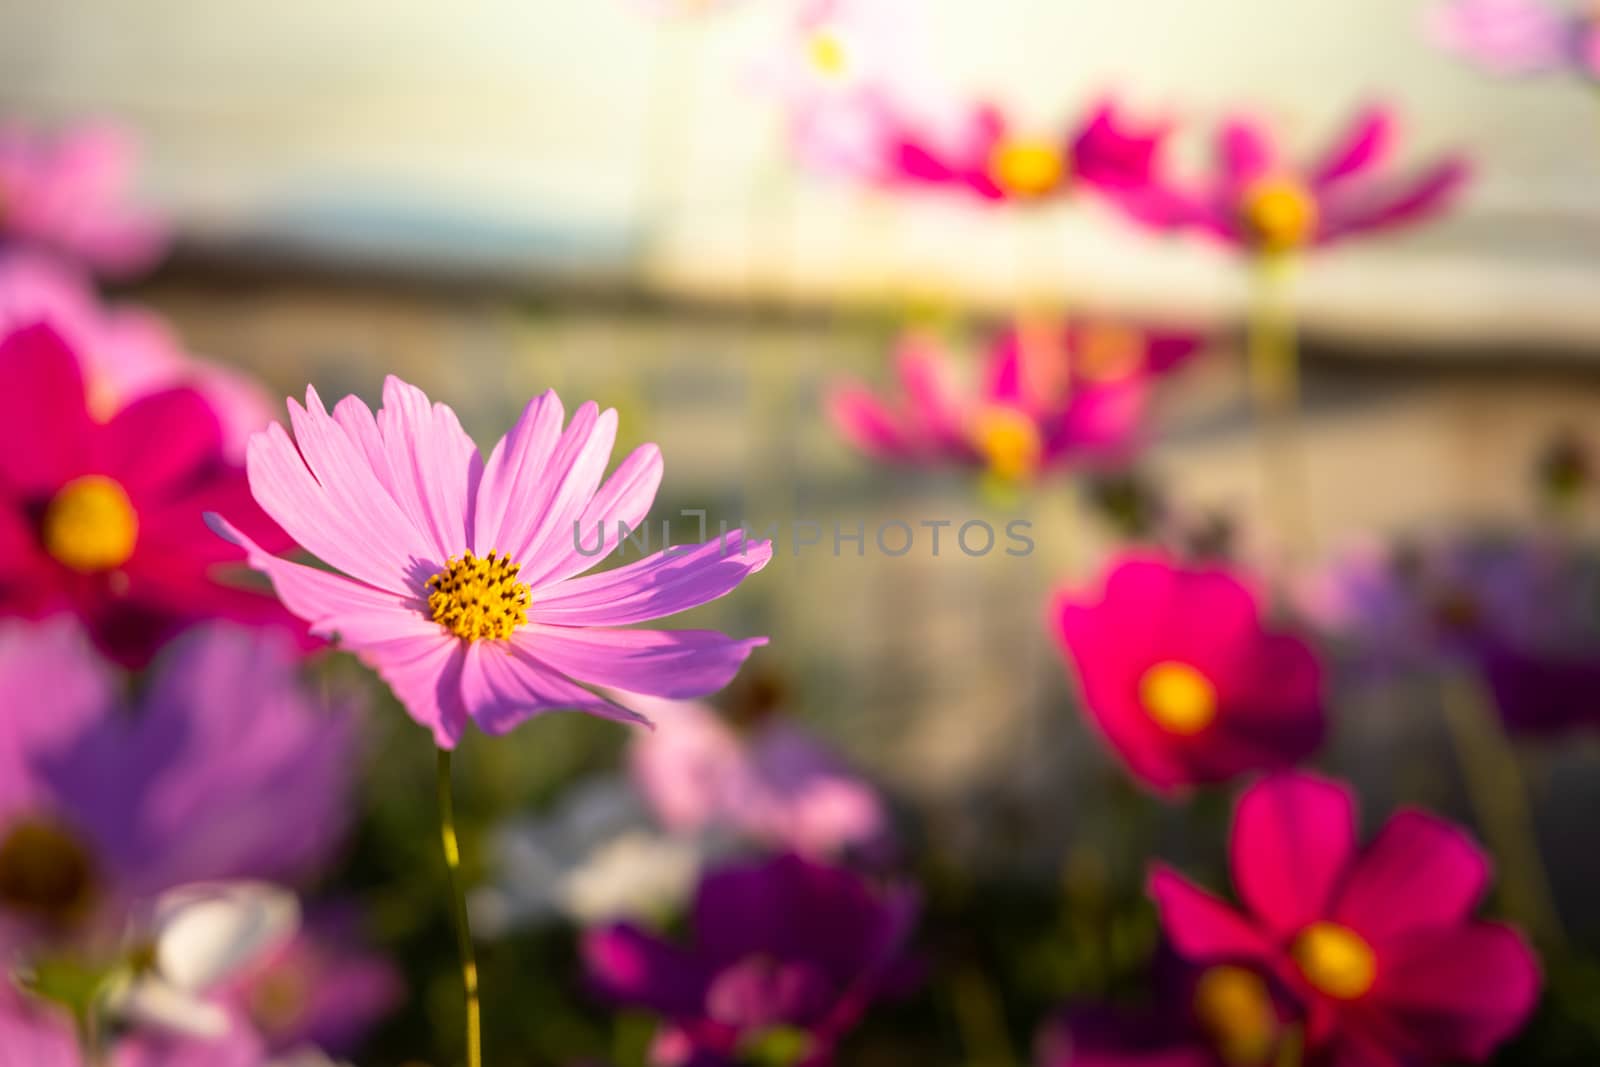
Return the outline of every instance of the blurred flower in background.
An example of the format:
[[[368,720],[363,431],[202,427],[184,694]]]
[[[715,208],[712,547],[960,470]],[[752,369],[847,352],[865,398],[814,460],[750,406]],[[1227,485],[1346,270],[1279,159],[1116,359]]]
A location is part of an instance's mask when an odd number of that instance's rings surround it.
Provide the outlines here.
[[[1427,34],[1437,46],[1472,62],[1496,75],[1509,76],[1568,70],[1588,78],[1600,77],[1600,29],[1593,12],[1580,3],[1568,5],[1542,0],[1446,0],[1428,10]]]

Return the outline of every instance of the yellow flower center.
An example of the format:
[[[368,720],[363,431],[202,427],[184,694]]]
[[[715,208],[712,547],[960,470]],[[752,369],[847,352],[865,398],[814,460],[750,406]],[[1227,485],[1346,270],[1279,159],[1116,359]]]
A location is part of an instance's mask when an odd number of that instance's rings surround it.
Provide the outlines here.
[[[1348,928],[1332,922],[1318,921],[1305,928],[1294,941],[1291,952],[1302,973],[1314,988],[1332,998],[1343,1000],[1358,999],[1372,988],[1376,977],[1377,961],[1373,949],[1361,936]]]
[[[850,67],[850,50],[842,36],[832,28],[822,28],[812,33],[806,41],[805,50],[808,61],[817,73],[829,79],[839,79],[848,74]]]
[[[138,518],[125,491],[115,480],[99,475],[89,475],[74,480],[63,487],[46,506],[41,529],[42,542],[48,554],[65,566],[83,573],[94,573],[116,569],[128,561],[133,554],[138,534]]]
[[[992,475],[1008,481],[1022,480],[1037,472],[1043,448],[1038,426],[1027,414],[1012,407],[997,406],[983,410],[974,420],[971,436],[974,446],[984,458]]]
[[[530,602],[529,585],[516,580],[521,566],[492,550],[486,558],[480,559],[469,552],[449,560],[446,566],[426,581],[431,618],[457,636],[469,641],[483,639],[502,640],[527,622],[526,612]]]
[[[1304,184],[1294,179],[1278,177],[1260,179],[1246,191],[1243,204],[1244,221],[1263,249],[1270,252],[1286,252],[1302,246],[1309,242],[1316,230],[1319,212],[1316,200]]]
[[[1139,330],[1123,325],[1102,325],[1084,329],[1078,336],[1074,362],[1078,376],[1092,382],[1111,382],[1123,380],[1137,372],[1144,363],[1146,351],[1145,339]]]
[[[1215,1044],[1222,1060],[1231,1067],[1258,1067],[1269,1062],[1277,1036],[1278,1020],[1270,994],[1263,979],[1254,972],[1237,966],[1223,965],[1209,968],[1201,974],[1195,988],[1193,1005],[1196,1018]]]
[[[1006,193],[1020,197],[1038,197],[1053,191],[1063,184],[1068,174],[1068,161],[1057,144],[1039,139],[1006,139],[995,145],[988,162],[989,177]]]
[[[15,822],[0,840],[0,908],[34,919],[58,925],[68,925],[84,916],[94,899],[96,882],[93,860],[87,848],[67,829],[51,821],[30,818]]]
[[[1139,681],[1139,698],[1146,712],[1162,728],[1172,733],[1187,736],[1201,732],[1213,722],[1218,712],[1215,687],[1200,671],[1187,664],[1174,661],[1163,661],[1146,670]]]

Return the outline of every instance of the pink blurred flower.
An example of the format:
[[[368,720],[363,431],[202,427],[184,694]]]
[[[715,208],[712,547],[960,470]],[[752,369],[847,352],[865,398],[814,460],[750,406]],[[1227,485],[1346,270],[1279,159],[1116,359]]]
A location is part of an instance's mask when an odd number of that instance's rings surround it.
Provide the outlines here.
[[[1283,254],[1367,232],[1401,227],[1429,219],[1451,206],[1469,176],[1468,163],[1460,156],[1448,156],[1413,174],[1395,174],[1389,166],[1396,146],[1397,118],[1390,108],[1374,105],[1355,116],[1330,149],[1310,165],[1288,160],[1266,127],[1243,115],[1228,119],[1215,134],[1214,172],[1192,184],[1158,172],[1144,188],[1131,190],[1116,202],[1134,219],[1157,229],[1193,229],[1223,242],[1258,254]]]
[[[432,731],[440,748],[453,748],[470,720],[490,734],[503,734],[533,715],[570,708],[624,721],[643,721],[641,716],[579,683],[674,698],[702,695],[726,685],[762,638],[736,640],[714,631],[621,628],[693,608],[727,594],[770,560],[771,542],[752,543],[739,532],[698,546],[677,546],[606,572],[577,577],[618,546],[618,522],[636,530],[645,519],[662,477],[662,459],[655,445],[640,446],[601,484],[616,435],[617,412],[584,403],[564,431],[562,403],[553,391],[535,398],[485,462],[451,410],[391,375],[377,416],[357,397],[345,397],[330,414],[309,386],[305,406],[288,403],[295,439],[276,423],[252,439],[248,451],[250,486],[261,506],[335,572],[280,559],[222,517],[217,529],[246,548],[251,565],[269,576],[283,602],[322,636],[334,637],[382,676],[414,719]],[[593,551],[579,538],[598,525],[602,528]]]
[[[878,794],[865,780],[847,770],[837,756],[793,722],[777,717],[754,726],[743,737],[704,704],[655,700],[634,705],[659,723],[656,731],[634,737],[630,757],[631,775],[663,826],[671,832],[698,835],[728,833],[783,850],[820,858],[871,849],[886,843],[889,822]]]
[[[84,125],[56,136],[46,136],[14,122],[0,125],[0,246],[12,244],[51,249],[95,269],[123,276],[149,267],[163,252],[166,242],[165,226],[154,217],[131,206],[128,199],[139,150],[130,135],[111,126]]]
[[[1541,982],[1537,960],[1513,929],[1471,917],[1489,882],[1489,860],[1463,830],[1423,812],[1406,810],[1394,816],[1364,850],[1357,850],[1355,794],[1342,784],[1299,773],[1267,778],[1245,792],[1236,809],[1229,852],[1233,880],[1245,908],[1241,913],[1162,866],[1153,870],[1149,885],[1165,930],[1179,953],[1195,963],[1248,962],[1262,967],[1282,981],[1306,1007],[1308,1048],[1333,1054],[1336,1063],[1377,1067],[1452,1061],[1482,1062],[1523,1025],[1535,1006]]]
[[[243,553],[212,536],[201,517],[206,510],[228,509],[263,542],[284,549],[291,543],[250,500],[244,472],[226,459],[216,416],[203,396],[187,388],[148,393],[101,423],[91,408],[78,359],[54,329],[40,325],[11,331],[0,342],[0,391],[11,403],[0,437],[0,614],[34,618],[63,610],[78,614],[106,653],[125,665],[140,666],[172,635],[199,621],[222,618],[305,632],[270,596],[219,580],[223,565],[242,561]]]
[[[1140,379],[1099,384],[1072,382],[1069,369],[1070,356],[1048,337],[1036,341],[1027,330],[1003,334],[990,349],[975,388],[960,384],[954,359],[925,334],[909,333],[899,341],[895,357],[902,395],[886,403],[865,386],[845,382],[828,394],[828,413],[838,432],[858,450],[883,461],[923,466],[983,467],[1004,480],[1021,481],[1071,464],[1115,461],[1133,450],[1146,405],[1147,390]]]
[[[609,1001],[655,1012],[667,1021],[652,1047],[651,1062],[658,1067],[707,1067],[744,1062],[742,1056],[770,1040],[788,1038],[795,1046],[782,1061],[805,1067],[831,1064],[835,1043],[856,1024],[874,1000],[914,977],[904,951],[918,908],[914,894],[904,889],[876,891],[857,874],[786,856],[713,871],[700,884],[691,919],[693,942],[684,948],[625,923],[589,931],[582,949],[590,976]]]
[[[742,0],[631,0],[632,6],[639,8],[652,15],[664,17],[684,17],[697,16],[734,6]]]
[[[266,392],[247,375],[227,367],[189,356],[164,319],[137,305],[102,305],[88,280],[69,268],[44,257],[28,255],[0,256],[0,334],[43,321],[51,325],[79,358],[92,412],[99,421],[106,421],[133,401],[171,388],[190,387],[202,394],[220,419],[227,455],[241,463],[248,436],[272,420]]]
[[[289,640],[224,626],[201,627],[173,644],[157,661],[138,700],[123,699],[124,679],[94,654],[81,630],[67,616],[36,624],[0,623],[0,691],[27,695],[25,712],[0,718],[0,943],[89,946],[122,936],[126,916],[166,889],[206,880],[290,877],[310,872],[326,861],[342,835],[356,737],[350,707],[314,702],[300,681],[297,655]]]
[[[1159,792],[1227,780],[1250,771],[1290,766],[1314,752],[1325,732],[1321,666],[1312,650],[1299,638],[1265,629],[1256,593],[1232,573],[1216,568],[1189,569],[1155,558],[1125,557],[1110,562],[1099,597],[1058,593],[1050,613],[1055,632],[1076,671],[1083,707],[1133,774]]]
[[[72,1021],[54,1006],[26,998],[7,983],[0,983],[0,1052],[7,1067],[89,1067],[80,1050]],[[106,1067],[267,1067],[265,1052],[256,1036],[247,1029],[239,1026],[219,1041],[143,1032],[119,1037],[112,1041]]]
[[[1592,11],[1565,10],[1542,0],[1446,0],[1429,10],[1426,29],[1434,45],[1475,63],[1496,75],[1511,76],[1571,69],[1587,77],[1600,77],[1600,23]]]
[[[990,202],[1032,202],[1066,195],[1081,187],[1116,198],[1147,186],[1158,164],[1162,145],[1171,128],[1164,122],[1135,128],[1119,114],[1116,103],[1110,99],[1098,103],[1086,118],[1064,130],[1042,134],[1019,132],[997,106],[985,104],[971,108],[959,131],[952,138],[910,126],[902,130],[894,157],[899,180],[909,184],[956,188]]]

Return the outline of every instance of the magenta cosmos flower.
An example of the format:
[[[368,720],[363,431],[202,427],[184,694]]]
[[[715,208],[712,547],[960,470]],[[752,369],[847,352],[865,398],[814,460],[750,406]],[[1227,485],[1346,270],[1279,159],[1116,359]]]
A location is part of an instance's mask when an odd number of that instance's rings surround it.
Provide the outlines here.
[[[218,540],[204,525],[205,511],[227,509],[259,542],[283,549],[291,542],[251,501],[243,470],[227,461],[217,418],[203,396],[186,388],[149,393],[101,422],[91,406],[78,358],[51,327],[33,326],[11,332],[0,341],[0,393],[13,401],[0,438],[0,614],[34,618],[65,610],[80,616],[103,651],[125,665],[142,666],[167,639],[196,622],[217,618],[304,631],[269,594],[229,582],[226,565],[243,561],[243,552]]]
[[[1553,5],[1545,0],[1448,0],[1429,10],[1427,26],[1428,35],[1436,46],[1468,60],[1497,75],[1508,76],[1570,70],[1588,78],[1600,78],[1600,20],[1592,6]]]
[[[106,421],[132,402],[150,394],[181,387],[193,388],[205,398],[221,424],[226,455],[242,464],[247,438],[272,420],[266,392],[248,376],[230,368],[190,356],[165,321],[146,308],[128,305],[103,306],[86,277],[51,259],[37,255],[15,254],[0,257],[0,334],[45,321],[57,331],[79,360],[91,411],[98,421]]]
[[[1355,798],[1349,787],[1309,775],[1287,774],[1269,778],[1245,791],[1236,809],[1230,847],[1230,867],[1245,910],[1242,914],[1164,867],[1153,871],[1149,885],[1164,927],[1178,951],[1193,962],[1248,961],[1277,976],[1305,1005],[1307,1047],[1328,1052],[1341,1067],[1402,1067],[1418,1063],[1482,1061],[1522,1026],[1535,1005],[1541,984],[1537,960],[1519,935],[1509,927],[1471,917],[1489,882],[1489,861],[1464,831],[1423,812],[1404,811],[1395,815],[1363,851],[1357,848]]]
[[[1133,191],[1117,201],[1133,218],[1158,228],[1193,229],[1223,242],[1259,254],[1282,255],[1366,232],[1397,228],[1433,217],[1450,206],[1470,173],[1465,159],[1451,155],[1417,172],[1397,175],[1389,167],[1397,143],[1397,120],[1391,108],[1373,106],[1356,115],[1329,150],[1308,166],[1287,159],[1265,126],[1243,115],[1230,118],[1216,132],[1213,172],[1198,182],[1186,183],[1158,173],[1145,188]]]
[[[838,432],[857,449],[879,460],[910,465],[983,467],[1002,479],[1019,482],[1076,462],[1111,463],[1134,450],[1148,395],[1140,380],[1073,384],[1053,345],[1019,342],[1017,333],[1006,333],[992,346],[975,387],[963,386],[956,362],[925,334],[911,333],[901,338],[894,357],[902,395],[886,403],[864,386],[848,383],[831,390],[827,411]]]
[[[415,721],[431,730],[440,748],[454,748],[470,720],[490,734],[503,734],[536,713],[570,708],[629,722],[644,718],[585,685],[674,698],[700,696],[724,686],[763,638],[737,640],[715,631],[623,628],[693,608],[725,595],[770,560],[771,542],[750,542],[739,532],[696,546],[677,546],[605,572],[578,577],[618,544],[618,522],[637,530],[647,516],[663,474],[660,452],[653,444],[636,448],[602,484],[616,434],[617,412],[584,403],[563,431],[563,405],[553,391],[535,398],[485,462],[451,410],[391,375],[377,416],[357,397],[345,397],[330,414],[309,386],[305,406],[288,402],[295,440],[276,423],[250,441],[247,465],[255,500],[304,546],[339,574],[280,559],[224,518],[218,528],[247,549],[250,564],[268,575],[287,607],[381,674]],[[586,539],[599,526],[598,549]]]
[[[629,764],[633,780],[664,827],[672,833],[719,836],[728,834],[813,858],[872,851],[887,843],[888,819],[882,800],[868,782],[848,770],[838,756],[798,725],[784,718],[767,718],[741,734],[708,706],[695,702],[652,701],[635,705],[656,720],[659,729],[633,738]]]
[[[918,905],[909,890],[876,891],[854,873],[789,856],[724,868],[708,874],[699,886],[691,918],[694,940],[688,948],[670,943],[625,923],[588,932],[582,949],[592,979],[608,1000],[658,1013],[666,1020],[653,1045],[651,1061],[657,1067],[733,1065],[769,1042],[783,1041],[790,1054],[782,1061],[808,1067],[830,1063],[836,1042],[856,1024],[875,998],[906,984],[915,974],[904,953]]]
[[[1117,198],[1149,184],[1170,127],[1165,122],[1136,128],[1127,122],[1110,99],[1097,104],[1086,118],[1063,131],[1044,133],[1018,131],[998,107],[986,103],[973,108],[954,136],[932,135],[914,127],[903,130],[895,153],[899,180],[909,184],[961,189],[987,202],[1035,202],[1065,195],[1082,186]]]
[[[96,269],[115,274],[127,274],[147,267],[163,252],[166,241],[165,227],[153,217],[129,205],[129,194],[138,153],[134,141],[123,131],[104,125],[86,125],[55,136],[47,136],[14,123],[0,125],[0,244],[49,248]]]
[[[310,872],[325,862],[342,835],[355,738],[351,708],[314,702],[300,685],[298,656],[289,639],[227,626],[202,627],[181,639],[158,660],[138,701],[123,699],[123,679],[94,654],[76,623],[64,616],[41,624],[0,624],[0,692],[29,695],[0,720],[0,944],[31,945],[48,952],[67,944],[94,951],[121,936],[126,915],[164,890],[196,882],[240,878],[286,878]]]
[[[1314,752],[1325,732],[1321,666],[1313,651],[1297,637],[1265,629],[1256,592],[1223,569],[1180,567],[1157,558],[1123,557],[1110,562],[1099,597],[1058,593],[1051,610],[1055,632],[1076,672],[1083,707],[1134,775],[1159,792],[1224,781],[1249,771],[1290,766]]]

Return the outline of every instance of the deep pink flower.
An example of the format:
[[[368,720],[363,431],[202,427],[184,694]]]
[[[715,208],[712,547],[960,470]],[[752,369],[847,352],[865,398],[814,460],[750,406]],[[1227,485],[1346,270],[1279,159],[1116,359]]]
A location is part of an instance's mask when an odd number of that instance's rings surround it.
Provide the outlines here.
[[[1453,202],[1469,175],[1468,163],[1460,156],[1448,156],[1415,173],[1399,175],[1389,167],[1397,141],[1397,118],[1390,108],[1375,105],[1357,114],[1328,151],[1310,165],[1288,160],[1265,126],[1244,115],[1231,117],[1217,130],[1212,174],[1192,183],[1157,173],[1144,188],[1133,190],[1116,201],[1136,220],[1160,229],[1193,229],[1224,242],[1259,254],[1284,254],[1366,232],[1401,227],[1438,215]]]
[[[355,741],[355,722],[348,706],[325,706],[309,697],[298,675],[299,659],[289,639],[221,625],[199,628],[182,638],[158,659],[138,700],[123,699],[123,678],[94,654],[79,627],[65,615],[41,624],[0,623],[0,689],[15,703],[0,720],[0,942],[89,943],[121,935],[126,915],[164,890],[196,882],[240,878],[283,878],[308,873],[325,862],[342,835]]]
[[[503,734],[535,714],[570,708],[629,722],[643,717],[584,685],[676,698],[700,696],[726,685],[762,638],[736,640],[714,631],[622,628],[687,610],[725,595],[771,558],[770,542],[752,543],[739,532],[698,546],[678,546],[605,572],[578,577],[618,544],[618,522],[637,530],[647,516],[663,472],[657,447],[640,446],[601,484],[616,435],[617,413],[586,402],[563,431],[564,411],[553,390],[535,398],[485,462],[451,410],[391,375],[377,416],[357,397],[345,397],[330,414],[309,386],[305,406],[288,402],[295,439],[276,423],[251,439],[247,462],[252,492],[267,513],[338,574],[280,559],[223,518],[217,528],[247,549],[251,565],[269,575],[282,601],[322,636],[334,637],[382,676],[414,719],[431,730],[441,748],[454,747],[470,719],[489,734]],[[592,549],[586,540],[597,525],[603,530]]]
[[[1100,596],[1058,593],[1051,611],[1055,632],[1076,671],[1082,703],[1091,718],[1134,775],[1159,792],[1223,781],[1249,771],[1290,766],[1315,751],[1324,733],[1322,670],[1314,652],[1298,637],[1265,629],[1257,595],[1240,579],[1220,568],[1184,568],[1156,558],[1122,557],[1109,564]]]
[[[52,137],[13,123],[0,125],[0,246],[15,245],[49,248],[96,269],[115,274],[128,274],[147,267],[163,252],[166,241],[165,228],[155,217],[132,207],[128,201],[138,150],[130,135],[110,126],[86,125]]]
[[[205,511],[226,509],[259,540],[282,550],[291,542],[250,500],[244,472],[225,457],[217,418],[203,396],[186,388],[146,394],[102,423],[92,409],[77,358],[51,327],[33,326],[10,332],[0,342],[0,394],[12,399],[0,438],[0,614],[34,618],[63,610],[78,614],[105,652],[129,667],[142,665],[170,637],[195,622],[218,618],[304,631],[268,594],[227,582],[226,565],[244,560],[242,551],[219,541],[204,525]]]
[[[0,335],[44,321],[54,328],[80,360],[91,410],[103,422],[137,399],[173,388],[190,387],[203,395],[220,421],[227,455],[242,464],[247,437],[272,420],[266,392],[245,373],[190,356],[165,321],[145,308],[129,305],[102,305],[88,279],[68,267],[39,255],[13,254],[0,257]]]
[[[831,1062],[835,1043],[856,1024],[873,1000],[907,981],[913,974],[903,955],[918,907],[909,890],[876,891],[856,874],[789,856],[724,868],[705,876],[698,891],[692,914],[693,942],[682,948],[625,923],[593,930],[585,936],[583,951],[590,975],[607,999],[658,1013],[667,1023],[655,1043],[651,1062],[659,1067],[740,1063],[740,1055],[779,1035],[802,1036],[802,1048],[788,1062],[813,1067]]]
[[[963,388],[955,361],[926,335],[911,333],[900,339],[895,356],[902,395],[886,403],[864,386],[848,383],[831,390],[827,410],[839,434],[861,451],[883,461],[926,466],[951,465],[984,468],[1007,480],[1025,480],[1074,462],[1112,462],[1134,449],[1148,393],[1140,379],[1100,383],[1071,380],[1070,357],[1048,338],[1036,345],[1029,334],[1005,333],[992,345],[975,387]]]
[[[658,723],[658,730],[634,737],[630,754],[631,777],[664,827],[673,833],[731,835],[816,858],[872,850],[886,843],[889,822],[882,800],[868,782],[848,770],[837,756],[795,722],[773,717],[751,727],[743,736],[703,703],[658,701],[634,704]]]
[[[1244,906],[1242,914],[1164,867],[1153,870],[1149,885],[1164,927],[1178,952],[1193,962],[1247,961],[1277,976],[1304,1004],[1307,1014],[1306,1039],[1311,1050],[1329,1049],[1340,1067],[1402,1067],[1417,1063],[1483,1061],[1525,1022],[1537,1000],[1541,980],[1535,955],[1512,928],[1472,918],[1490,878],[1489,860],[1463,830],[1421,811],[1403,811],[1393,817],[1365,849],[1357,849],[1355,796],[1345,785],[1302,773],[1268,777],[1245,792],[1236,809],[1230,846],[1232,878]]]
[[[1474,62],[1494,74],[1508,76],[1570,69],[1588,78],[1600,77],[1600,21],[1591,10],[1572,10],[1540,0],[1446,0],[1429,10],[1427,28],[1430,39],[1439,47]]]
[[[1062,196],[1083,187],[1116,197],[1149,184],[1170,126],[1164,122],[1136,128],[1128,124],[1113,100],[1099,102],[1084,120],[1062,131],[1043,133],[1019,132],[999,108],[989,103],[974,106],[953,136],[909,126],[902,131],[895,157],[899,180],[914,185],[957,188],[988,202],[1034,202]]]

